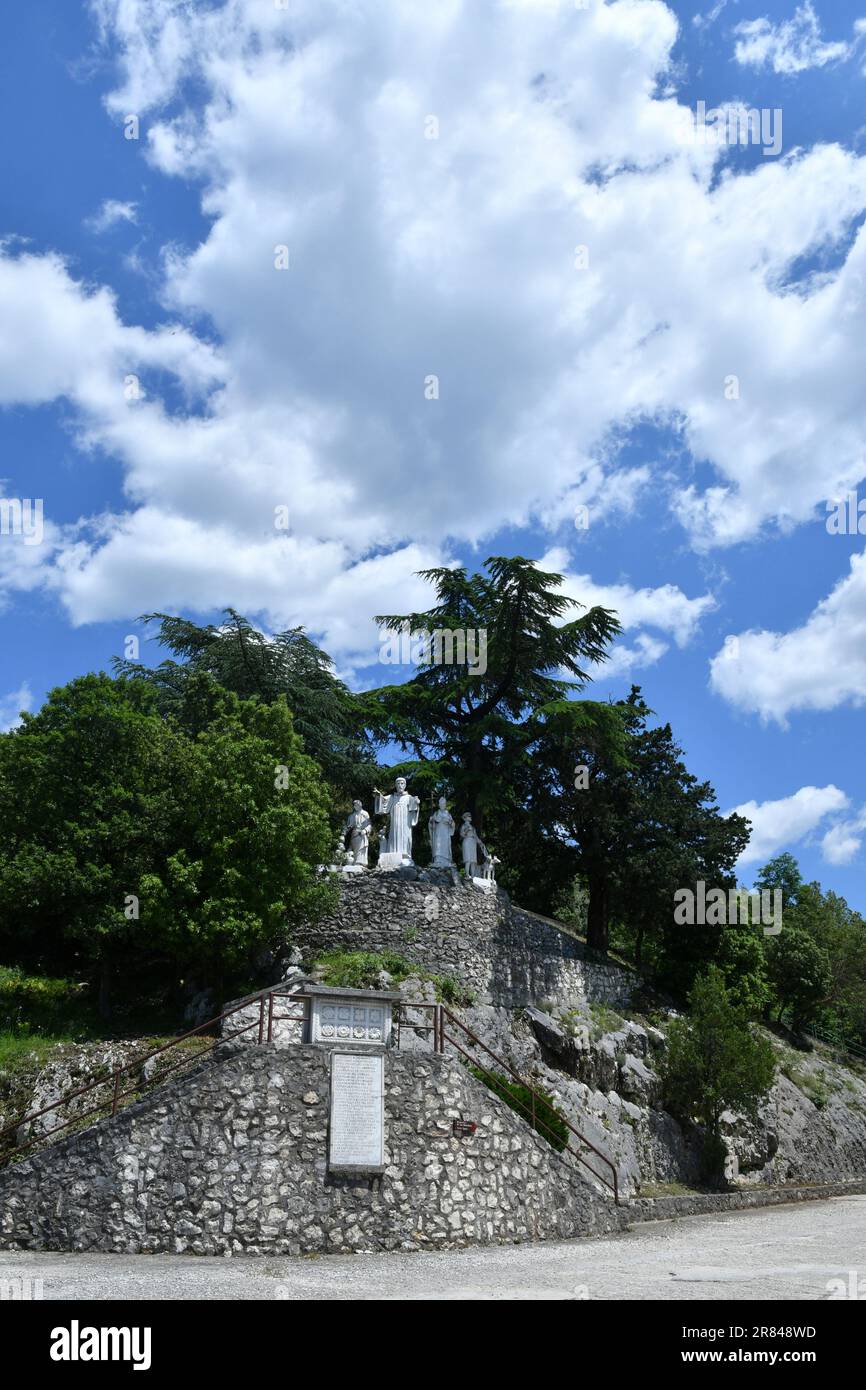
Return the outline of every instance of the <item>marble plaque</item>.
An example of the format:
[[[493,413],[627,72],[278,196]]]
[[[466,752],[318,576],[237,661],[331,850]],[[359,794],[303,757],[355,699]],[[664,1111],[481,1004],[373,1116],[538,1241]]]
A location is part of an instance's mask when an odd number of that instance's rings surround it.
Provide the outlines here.
[[[378,1000],[366,1000],[362,997],[313,996],[310,1041],[315,1042],[369,1045],[379,1047],[386,1046],[390,1040],[392,1013],[391,1001]]]
[[[333,1169],[380,1171],[384,1168],[384,1058],[382,1054],[362,1054],[333,1052],[331,1059],[329,1167]]]

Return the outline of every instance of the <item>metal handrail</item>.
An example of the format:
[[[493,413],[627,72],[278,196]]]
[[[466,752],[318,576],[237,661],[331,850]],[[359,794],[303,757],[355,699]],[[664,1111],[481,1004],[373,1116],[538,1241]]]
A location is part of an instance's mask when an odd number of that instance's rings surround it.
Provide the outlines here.
[[[11,1147],[9,1156],[19,1153],[107,1109],[116,1116],[121,1101],[131,1096],[140,1097],[143,1090],[185,1065],[195,1063],[214,1052],[216,1048],[254,1029],[258,1029],[258,1044],[272,1043],[274,1022],[291,1021],[304,1023],[308,1021],[312,996],[304,991],[277,988],[264,990],[246,997],[213,1018],[121,1066],[116,1066],[87,1084],[67,1093],[52,1103],[26,1115],[0,1131],[0,1141],[45,1115],[60,1110],[78,1097],[107,1086],[112,1085],[111,1098],[41,1134],[26,1138]],[[529,1116],[533,1129],[541,1126],[549,1138],[556,1137],[555,1131],[538,1115],[538,1104],[554,1114],[579,1142],[594,1153],[612,1172],[612,1180],[597,1172],[581,1152],[568,1143],[563,1151],[569,1153],[613,1193],[615,1203],[619,1205],[618,1173],[615,1164],[563,1115],[555,1111],[546,1097],[517,1073],[506,1060],[497,1054],[442,1003],[408,1001],[397,1006],[397,1044],[399,1048],[401,1025],[433,1034],[433,1051],[442,1054],[449,1043],[466,1060],[494,1079],[499,1075],[470,1054],[458,1039],[446,1032],[446,1020],[486,1054],[516,1082],[529,1092],[531,1105],[527,1106],[517,1097],[511,1097],[515,1105]],[[199,1036],[257,1002],[259,1006],[258,1018],[216,1038],[210,1046],[174,1063],[151,1082],[121,1090],[121,1076],[139,1070],[149,1060],[178,1047],[190,1039]],[[433,1010],[433,1021],[431,1025],[403,1023],[402,1012],[407,1008]],[[288,998],[303,1005],[302,1013],[274,1014],[275,998]]]
[[[799,1027],[798,1031],[840,1052],[845,1052],[852,1056],[861,1060],[866,1059],[866,1049],[851,1041],[840,1040],[815,1024],[810,1023]],[[790,1023],[785,1026],[792,1026]]]
[[[138,1084],[126,1090],[120,1090],[120,1079],[124,1074],[137,1071],[148,1061],[179,1046],[190,1039],[202,1035],[242,1010],[259,1003],[259,1017],[242,1027],[220,1035],[211,1045],[174,1063],[153,1080],[160,1081],[183,1065],[194,1063],[211,1054],[220,1046],[253,1029],[258,1029],[258,1043],[272,1042],[274,1022],[283,1021],[307,1022],[310,997],[307,993],[273,987],[248,996],[209,1020],[121,1066],[116,1066],[85,1085],[66,1093],[54,1102],[20,1118],[0,1131],[0,1141],[47,1114],[60,1110],[78,1097],[107,1086],[113,1086],[111,1098],[47,1131],[15,1143],[8,1152],[10,1156],[23,1151],[109,1108],[112,1116],[117,1113],[119,1102],[129,1096],[138,1096],[153,1083]],[[304,1003],[303,1014],[274,1014],[274,998],[287,998]]]
[[[615,1164],[560,1112],[556,1111],[546,1097],[516,1072],[506,1060],[495,1052],[443,1004],[418,1001],[407,1001],[399,1006],[397,1019],[398,1045],[401,1027],[410,1027],[416,1031],[433,1032],[433,1050],[437,1053],[444,1053],[447,1042],[467,1061],[495,1079],[500,1075],[468,1052],[457,1039],[446,1031],[446,1020],[465,1035],[475,1047],[480,1049],[517,1083],[530,1093],[530,1105],[526,1105],[517,1097],[511,1098],[515,1105],[529,1117],[533,1128],[542,1127],[548,1139],[557,1137],[554,1130],[538,1114],[539,1104],[552,1114],[611,1171],[610,1178],[597,1171],[577,1149],[571,1147],[570,1139],[563,1151],[570,1154],[613,1194],[615,1204],[619,1205],[618,1171]],[[408,1009],[433,1010],[433,1025],[408,1023],[401,1015]]]

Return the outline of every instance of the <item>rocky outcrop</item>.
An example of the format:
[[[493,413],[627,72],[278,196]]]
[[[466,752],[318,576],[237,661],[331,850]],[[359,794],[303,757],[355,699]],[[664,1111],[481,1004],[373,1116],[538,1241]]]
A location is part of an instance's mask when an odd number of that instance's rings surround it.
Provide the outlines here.
[[[170,1055],[149,1056],[157,1046],[153,1041],[141,1040],[59,1044],[46,1061],[39,1050],[19,1058],[14,1067],[0,1074],[0,1131],[9,1130],[0,1160],[13,1145],[32,1140],[31,1152],[56,1141],[101,1114],[112,1104],[115,1069],[121,1069],[118,1091],[136,1094],[154,1086],[180,1059],[175,1048]],[[192,1064],[199,1052],[210,1046],[210,1038],[191,1038],[182,1045],[181,1052]],[[26,1124],[22,1122],[26,1115],[36,1116]]]
[[[661,1109],[657,1065],[666,1044],[663,1030],[640,1021],[619,1019],[608,1009],[586,1003],[542,1010],[534,1006],[516,1011],[480,1005],[461,1012],[472,1030],[525,1077],[553,1094],[566,1117],[617,1165],[623,1193],[632,1196],[648,1186],[697,1183],[699,1174],[700,1134]],[[746,1185],[845,1181],[866,1175],[866,1079],[833,1059],[824,1049],[801,1054],[770,1035],[780,1063],[775,1083],[755,1122],[733,1114],[725,1116],[724,1130],[729,1150],[729,1176]]]

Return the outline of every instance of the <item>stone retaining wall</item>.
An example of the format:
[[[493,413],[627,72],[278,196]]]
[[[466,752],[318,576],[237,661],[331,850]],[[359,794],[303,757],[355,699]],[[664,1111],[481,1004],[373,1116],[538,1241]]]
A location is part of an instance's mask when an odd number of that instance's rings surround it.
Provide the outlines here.
[[[561,1002],[574,997],[626,1008],[637,977],[615,964],[586,961],[584,944],[546,920],[514,906],[502,890],[484,891],[460,881],[454,885],[447,874],[415,869],[389,873],[376,871],[345,878],[340,885],[340,905],[335,912],[316,923],[295,930],[292,941],[308,961],[325,952],[341,948],[374,952],[393,951],[436,974],[453,976],[475,994],[479,1002],[514,1008],[551,999]]]
[[[866,1193],[866,1178],[856,1180],[787,1187],[746,1189],[726,1193],[690,1194],[652,1198],[636,1198],[627,1207],[619,1210],[623,1229],[642,1222],[706,1214],[825,1199],[833,1197]]]
[[[233,1048],[116,1115],[0,1172],[0,1248],[215,1254],[286,1254],[453,1247],[601,1233],[618,1228],[617,1212],[582,1177],[572,1159],[562,1157],[454,1060],[427,1054],[385,1054],[386,1172],[380,1177],[331,1176],[327,1166],[329,1051],[315,1046],[265,1046]],[[453,1118],[476,1121],[477,1133],[460,1139],[451,1136]]]

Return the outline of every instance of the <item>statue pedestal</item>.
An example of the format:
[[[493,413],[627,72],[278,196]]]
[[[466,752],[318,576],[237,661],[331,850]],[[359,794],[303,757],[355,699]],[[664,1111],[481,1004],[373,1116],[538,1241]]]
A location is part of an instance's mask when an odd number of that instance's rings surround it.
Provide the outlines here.
[[[393,870],[411,866],[412,862],[409,858],[399,853],[383,851],[379,853],[377,868],[381,870]]]

